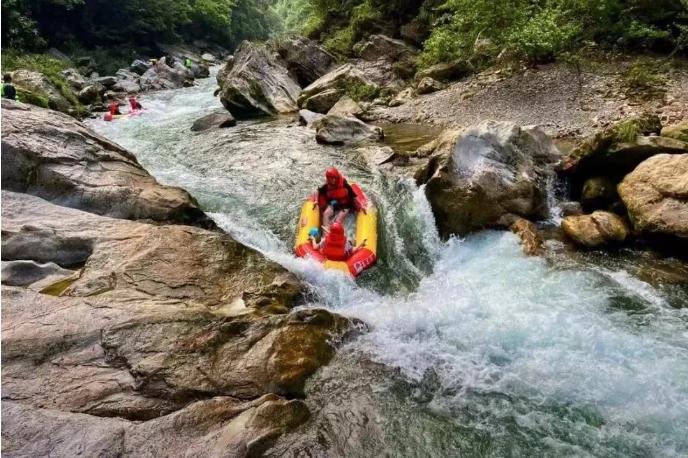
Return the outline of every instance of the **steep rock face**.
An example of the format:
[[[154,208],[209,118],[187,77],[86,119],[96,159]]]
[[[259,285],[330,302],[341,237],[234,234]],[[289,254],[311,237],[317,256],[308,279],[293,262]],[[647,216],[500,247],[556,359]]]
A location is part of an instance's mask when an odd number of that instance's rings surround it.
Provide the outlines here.
[[[185,190],[161,185],[140,166],[133,155],[119,146],[100,136],[72,118],[56,112],[3,99],[2,104],[2,188],[32,194],[59,204],[119,218],[140,219],[196,225],[203,227],[215,227],[214,223],[200,210],[192,197]]]
[[[688,240],[688,154],[672,155],[661,154],[650,158],[643,162],[632,172],[626,176],[618,186],[618,192],[628,211],[628,214],[635,229],[647,234],[679,237],[684,241]]]
[[[335,62],[335,57],[324,48],[314,41],[303,37],[293,36],[283,38],[275,41],[271,45],[285,62],[288,70],[295,76],[298,83],[304,87],[310,84],[330,71]]]
[[[250,42],[244,40],[235,51],[233,62],[226,64],[232,68],[221,72],[222,78],[218,73],[218,82],[220,86],[220,98],[223,105],[235,118],[246,118],[294,112],[298,110],[296,100],[300,91],[299,85],[293,80],[284,64],[274,56],[270,50],[262,45]]]
[[[3,380],[3,452],[13,455],[43,455],[47,449],[55,456],[72,456],[85,450],[97,456],[186,455],[216,447],[218,456],[244,456],[245,450],[264,451],[278,435],[297,426],[309,416],[304,402],[285,400],[278,395],[302,396],[305,379],[333,356],[333,344],[351,329],[349,320],[323,310],[311,309],[288,313],[301,296],[301,284],[280,267],[226,235],[186,226],[160,226],[106,217],[52,204],[35,196],[3,191],[3,263],[15,263],[20,260],[63,266],[46,268],[51,275],[65,275],[38,292],[29,288],[4,285],[2,314]]]
[[[551,167],[559,158],[559,152],[550,138],[537,128],[518,126],[512,123],[488,121],[458,133],[454,131],[443,135],[430,147],[426,148],[434,158],[429,162],[436,170],[421,174],[430,177],[427,183],[426,194],[431,204],[440,233],[445,237],[451,234],[464,235],[468,232],[488,226],[509,224],[503,217],[514,215],[530,219],[542,219],[548,215],[546,179],[552,174]]]
[[[360,57],[366,60],[372,61],[380,59],[384,59],[394,61],[407,59],[418,54],[418,50],[402,41],[403,40],[394,39],[380,34],[376,34],[368,37],[354,46],[353,51]]]
[[[595,248],[610,244],[624,241],[628,236],[630,232],[626,224],[622,218],[615,214],[603,211],[596,211],[589,215],[571,216],[565,217],[562,221],[561,226],[565,233],[569,237],[578,244],[590,248]]]

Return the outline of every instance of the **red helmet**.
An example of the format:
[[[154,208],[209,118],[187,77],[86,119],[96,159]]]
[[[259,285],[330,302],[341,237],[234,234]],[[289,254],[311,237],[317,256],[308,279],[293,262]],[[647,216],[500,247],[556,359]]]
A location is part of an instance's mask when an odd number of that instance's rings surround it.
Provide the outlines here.
[[[326,178],[332,178],[339,179],[341,176],[340,172],[335,168],[333,167],[331,167],[327,169],[325,174]]]

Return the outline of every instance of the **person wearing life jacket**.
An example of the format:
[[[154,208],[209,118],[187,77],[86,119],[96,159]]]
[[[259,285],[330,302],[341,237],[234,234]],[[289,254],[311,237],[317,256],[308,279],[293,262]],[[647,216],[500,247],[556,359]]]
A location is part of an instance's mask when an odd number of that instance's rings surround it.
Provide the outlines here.
[[[131,111],[135,111],[142,110],[143,108],[134,95],[131,95],[129,98],[130,108],[131,106]]]
[[[110,114],[110,115],[114,116],[115,115],[121,115],[119,108],[118,102],[113,98],[112,97],[108,106],[108,110]]]
[[[12,83],[12,77],[9,73],[3,74],[2,93],[2,97],[7,98],[13,100],[17,100],[17,96],[15,87]]]
[[[334,222],[330,226],[328,231],[324,237],[318,245],[320,253],[329,260],[340,261],[346,260],[350,255],[352,251],[352,246],[345,233],[343,225],[338,222]]]
[[[318,189],[318,204],[322,213],[323,221],[323,227],[328,227],[336,212],[339,212],[335,220],[341,223],[351,209],[357,211],[362,209],[357,199],[354,191],[347,181],[336,168],[332,167],[326,170],[326,183]]]

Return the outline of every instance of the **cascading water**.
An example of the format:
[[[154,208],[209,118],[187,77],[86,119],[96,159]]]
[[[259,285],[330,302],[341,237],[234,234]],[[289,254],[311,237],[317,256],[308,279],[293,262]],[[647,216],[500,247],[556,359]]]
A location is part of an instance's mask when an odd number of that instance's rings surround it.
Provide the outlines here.
[[[273,455],[308,456],[686,456],[688,450],[688,312],[684,267],[659,260],[642,258],[629,249],[612,256],[597,253],[572,255],[552,241],[549,259],[524,257],[514,234],[490,231],[440,243],[423,190],[373,169],[349,148],[317,146],[312,132],[289,119],[240,123],[237,127],[195,134],[188,129],[195,119],[219,108],[212,78],[193,88],[160,92],[140,97],[147,110],[142,116],[110,123],[91,121],[96,130],[135,152],[142,164],[163,183],[185,187],[224,230],[299,274],[313,287],[317,304],[366,321],[371,329],[346,343],[331,363],[310,380],[306,395],[314,417],[305,426],[279,440]],[[304,197],[320,183],[325,167],[336,165],[370,194],[380,209],[380,263],[357,283],[291,255],[295,222]]]

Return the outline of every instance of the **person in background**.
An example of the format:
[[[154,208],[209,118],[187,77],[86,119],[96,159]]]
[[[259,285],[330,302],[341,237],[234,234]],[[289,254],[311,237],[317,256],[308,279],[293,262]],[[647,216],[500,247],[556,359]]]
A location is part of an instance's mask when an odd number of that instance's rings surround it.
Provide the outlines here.
[[[129,97],[129,101],[130,105],[132,111],[136,111],[144,109],[143,108],[134,95],[130,95]]]
[[[7,98],[13,100],[17,100],[17,96],[15,87],[12,83],[12,76],[8,73],[3,74],[2,93],[2,97]]]
[[[111,96],[110,99],[108,107],[109,114],[113,116],[122,114],[119,109],[119,105],[117,101],[114,97]]]

